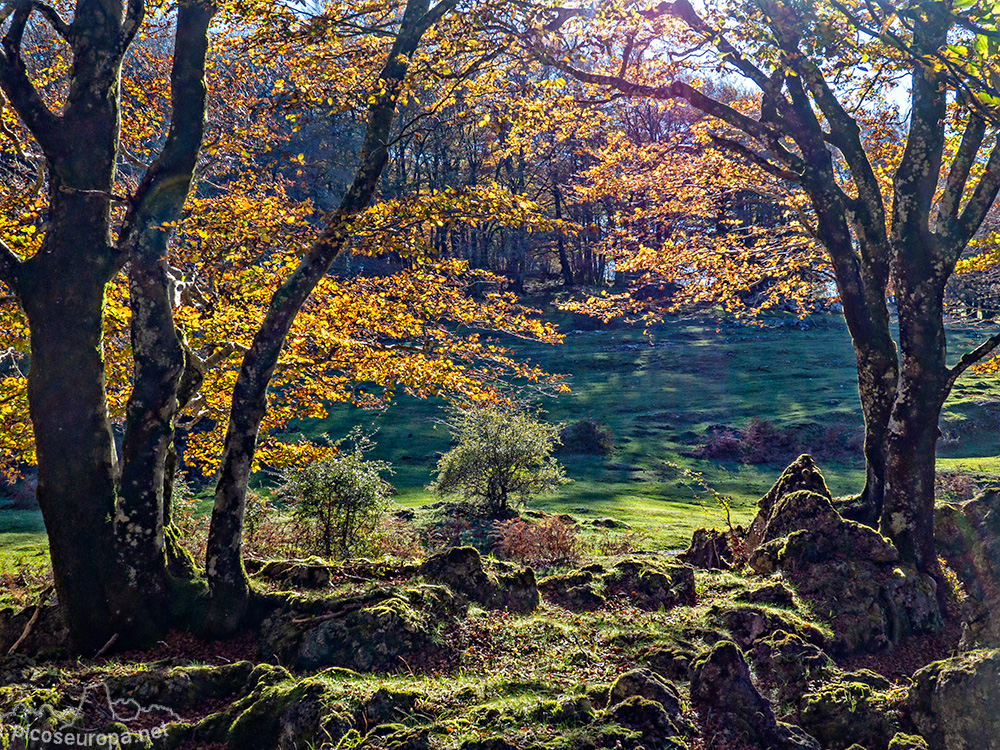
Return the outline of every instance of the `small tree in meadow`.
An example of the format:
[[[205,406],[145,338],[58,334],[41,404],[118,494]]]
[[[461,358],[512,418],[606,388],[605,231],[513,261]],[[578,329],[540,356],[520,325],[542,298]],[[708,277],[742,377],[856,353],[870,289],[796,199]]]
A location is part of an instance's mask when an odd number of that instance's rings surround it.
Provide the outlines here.
[[[278,494],[290,503],[292,516],[303,535],[303,546],[315,553],[331,558],[335,553],[345,558],[366,548],[388,506],[393,487],[381,477],[382,472],[391,470],[389,462],[365,459],[373,446],[370,438],[355,432],[347,437],[352,447],[334,456],[282,471]]]
[[[563,468],[552,455],[554,447],[559,444],[559,425],[551,425],[540,421],[522,408],[492,404],[466,407],[456,411],[447,423],[458,444],[439,459],[437,479],[429,487],[435,494],[458,497],[483,505],[492,516],[505,516],[511,506],[523,505],[533,495],[550,491],[567,481]]]

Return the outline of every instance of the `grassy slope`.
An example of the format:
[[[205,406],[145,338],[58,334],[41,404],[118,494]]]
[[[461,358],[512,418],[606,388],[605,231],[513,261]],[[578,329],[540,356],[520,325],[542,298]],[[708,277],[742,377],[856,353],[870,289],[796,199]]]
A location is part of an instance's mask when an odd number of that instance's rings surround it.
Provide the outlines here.
[[[857,431],[860,421],[852,350],[842,320],[822,316],[801,327],[791,318],[774,328],[720,327],[710,323],[669,321],[652,329],[650,339],[637,330],[577,331],[568,323],[565,344],[555,347],[516,341],[517,350],[551,372],[572,373],[570,394],[541,401],[551,421],[571,421],[588,415],[610,426],[619,449],[609,459],[591,456],[562,456],[572,482],[553,495],[536,500],[533,507],[594,517],[612,516],[648,530],[659,544],[670,549],[684,546],[694,527],[723,524],[723,514],[713,499],[666,465],[667,461],[703,474],[708,483],[734,500],[734,520],[745,521],[752,515],[752,505],[781,471],[782,461],[756,466],[696,459],[688,455],[712,425],[743,426],[753,416],[769,420],[780,429],[814,430],[834,426]],[[440,453],[448,449],[449,435],[434,422],[442,416],[440,401],[403,397],[380,415],[338,405],[327,420],[299,425],[309,435],[343,436],[353,423],[379,426],[377,457],[393,462],[399,503],[415,507],[432,499],[425,489]],[[981,474],[1000,474],[996,435],[1000,420],[1000,391],[993,378],[971,375],[962,380],[946,406],[943,418],[942,468],[965,468]],[[39,514],[0,509],[0,569],[19,557],[37,554],[43,540]],[[857,492],[864,479],[859,456],[844,463],[821,463],[834,494]],[[952,333],[956,352],[975,339],[967,334]]]
[[[672,320],[654,328],[649,339],[636,330],[569,331],[562,347],[520,344],[518,350],[551,372],[571,373],[572,393],[541,402],[551,421],[571,421],[588,415],[609,425],[619,448],[609,459],[591,456],[563,456],[572,482],[553,495],[536,500],[533,507],[560,512],[576,512],[585,507],[588,515],[613,516],[648,529],[664,547],[682,547],[695,527],[722,523],[723,516],[714,500],[666,465],[666,461],[703,474],[709,485],[734,499],[736,521],[749,519],[754,501],[772,484],[784,463],[755,465],[694,459],[689,454],[712,425],[744,426],[752,416],[769,420],[779,429],[807,431],[833,426],[856,431],[861,427],[852,350],[842,320],[822,316],[800,327],[793,319],[776,328],[727,327]],[[395,464],[398,502],[417,506],[431,499],[424,488],[432,474],[437,455],[448,448],[448,432],[433,424],[441,415],[439,402],[402,398],[379,416],[337,406],[326,421],[308,428],[338,436],[357,423],[378,425],[379,456]],[[979,429],[966,432],[955,446],[942,451],[944,467],[969,464],[984,472],[1000,471],[995,457],[968,461],[967,456],[991,456],[998,451],[988,427],[989,401],[997,401],[1000,391],[989,378],[972,376],[960,383],[945,415],[946,421],[967,413]],[[823,462],[824,472],[835,495],[859,491],[863,481],[863,465],[859,456],[844,463]],[[954,333],[955,347],[976,340],[966,334]]]

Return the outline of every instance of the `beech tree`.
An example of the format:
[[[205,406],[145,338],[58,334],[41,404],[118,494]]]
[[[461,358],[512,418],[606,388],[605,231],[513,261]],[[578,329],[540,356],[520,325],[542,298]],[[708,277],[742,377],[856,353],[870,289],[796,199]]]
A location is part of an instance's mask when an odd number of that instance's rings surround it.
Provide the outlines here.
[[[413,77],[435,59],[422,45],[453,16],[458,0],[329,4],[306,23],[273,3],[182,0],[175,7],[139,0],[84,0],[55,7],[33,0],[0,3],[4,35],[0,60],[5,164],[17,178],[3,183],[0,280],[11,294],[0,302],[8,354],[0,410],[5,460],[37,461],[38,499],[45,521],[57,593],[77,651],[146,643],[174,625],[223,636],[245,626],[261,600],[250,589],[240,555],[246,487],[261,442],[271,458],[288,451],[314,456],[315,448],[280,443],[266,436],[297,415],[296,403],[316,412],[323,397],[354,398],[359,379],[382,386],[384,398],[397,386],[419,394],[459,393],[465,398],[488,398],[490,374],[540,375],[461,327],[498,330],[552,340],[552,330],[526,318],[510,296],[492,292],[475,303],[463,292],[471,285],[498,281],[461,263],[414,260],[410,269],[382,279],[336,280],[326,273],[342,250],[403,249],[422,256],[421,226],[462,216],[509,215],[511,222],[531,223],[537,211],[491,190],[444,191],[391,201],[374,202],[393,138],[398,102],[413,93]],[[281,78],[264,65],[299,50],[316,55],[341,37],[351,39],[335,70],[345,88],[326,91],[322,100],[360,113],[364,133],[353,178],[338,206],[313,228],[309,206],[284,200],[280,178],[261,188],[248,161],[268,136],[260,100]],[[177,545],[169,514],[178,435],[200,420],[216,428],[187,433],[193,461],[218,470],[205,573]],[[256,41],[250,27],[274,31],[285,48],[252,49],[246,65],[224,45]],[[209,109],[208,78],[239,101]],[[271,393],[276,372],[283,386],[302,374],[302,387]],[[193,193],[193,185],[215,169],[217,176],[207,192]],[[124,427],[120,451],[113,436],[112,417]]]
[[[615,2],[594,11],[579,8],[543,9],[519,34],[546,62],[588,84],[627,96],[684,101],[717,122],[714,144],[776,179],[802,190],[810,208],[803,228],[823,246],[833,272],[857,359],[859,390],[865,419],[866,511],[861,515],[895,542],[903,558],[941,580],[933,540],[934,465],[940,408],[957,378],[1000,344],[996,335],[948,365],[943,313],[944,288],[961,255],[979,229],[1000,188],[1000,154],[996,58],[998,9],[991,0],[930,0],[915,3],[799,2],[776,0],[710,5],[701,13],[685,0],[654,5]],[[906,93],[906,132],[890,171],[868,139],[867,119]],[[713,97],[681,68],[700,59],[710,75],[733,75],[755,91],[752,108],[740,107]],[[900,328],[898,349],[890,333],[889,290],[894,294]],[[891,82],[905,75],[905,92]]]

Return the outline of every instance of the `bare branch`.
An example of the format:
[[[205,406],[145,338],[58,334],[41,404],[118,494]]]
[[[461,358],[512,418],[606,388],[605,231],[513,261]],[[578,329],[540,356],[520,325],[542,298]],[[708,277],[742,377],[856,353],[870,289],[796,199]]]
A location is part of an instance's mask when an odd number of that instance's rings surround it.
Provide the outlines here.
[[[949,392],[959,377],[970,367],[986,358],[991,353],[1000,345],[1000,334],[995,334],[986,340],[975,349],[963,355],[955,366],[949,369],[946,381],[945,393]]]
[[[55,8],[39,0],[33,0],[32,4],[32,8],[45,18],[56,32],[67,42],[72,42],[72,34],[70,25],[64,21]]]
[[[801,185],[801,175],[790,171],[772,163],[765,157],[753,151],[737,141],[719,136],[711,135],[712,141],[719,147],[733,152],[777,178],[789,181]]]
[[[973,165],[986,134],[986,121],[978,112],[972,111],[957,152],[951,165],[942,197],[939,204],[937,222],[951,228],[952,224],[958,217],[959,206]]]

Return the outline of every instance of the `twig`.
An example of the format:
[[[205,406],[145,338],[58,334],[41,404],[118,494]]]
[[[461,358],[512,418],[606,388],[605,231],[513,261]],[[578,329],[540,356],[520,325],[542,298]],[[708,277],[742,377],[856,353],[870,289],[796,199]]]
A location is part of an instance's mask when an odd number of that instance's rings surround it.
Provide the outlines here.
[[[119,637],[119,633],[115,633],[101,649],[95,654],[94,659],[99,658],[107,653],[114,644],[115,644]]]
[[[17,650],[30,634],[40,615],[41,610],[44,603],[52,592],[54,587],[50,585],[41,594],[35,607],[35,611],[25,626],[20,636],[8,650],[8,655],[13,654]]]

